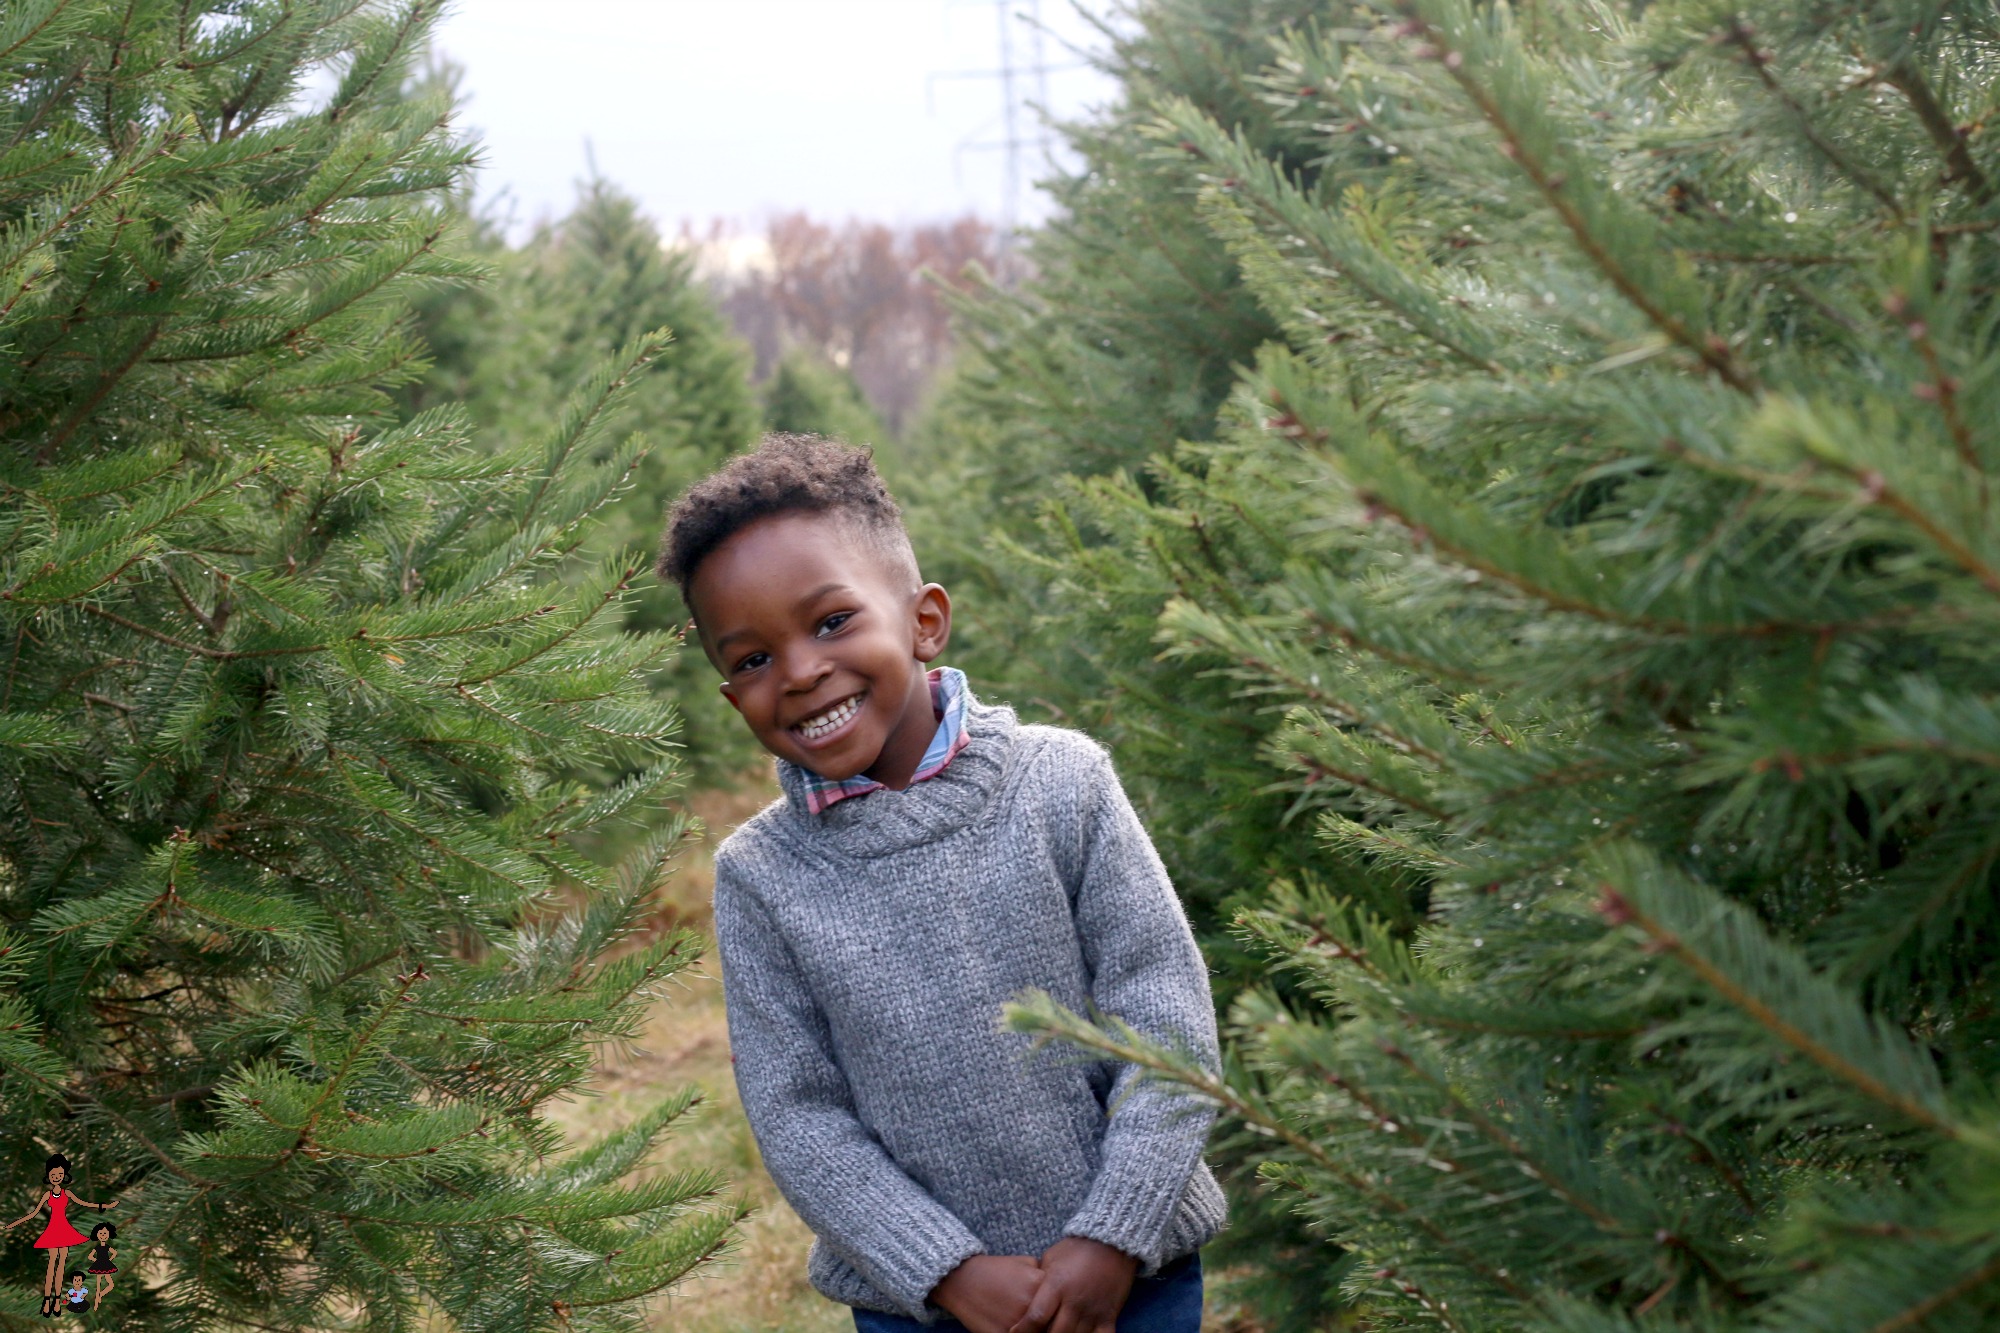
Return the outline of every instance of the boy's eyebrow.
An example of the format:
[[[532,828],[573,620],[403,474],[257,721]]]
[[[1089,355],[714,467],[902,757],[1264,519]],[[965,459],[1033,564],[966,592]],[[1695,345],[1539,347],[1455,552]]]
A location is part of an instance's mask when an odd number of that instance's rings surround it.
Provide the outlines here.
[[[848,590],[848,586],[843,582],[836,580],[822,584],[800,597],[795,603],[795,609],[802,609],[812,604],[829,593]],[[751,631],[745,630],[735,630],[720,636],[714,640],[714,648],[719,654],[729,642],[745,636]]]

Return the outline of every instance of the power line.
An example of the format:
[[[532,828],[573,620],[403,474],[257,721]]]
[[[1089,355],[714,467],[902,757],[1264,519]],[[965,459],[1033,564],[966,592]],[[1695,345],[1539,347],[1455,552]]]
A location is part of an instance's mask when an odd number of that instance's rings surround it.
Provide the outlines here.
[[[1047,60],[1046,30],[1042,22],[1041,0],[970,0],[993,6],[997,21],[998,64],[992,69],[937,72],[930,76],[932,83],[940,79],[991,78],[999,83],[1001,98],[999,138],[977,139],[978,129],[957,144],[955,153],[998,150],[1004,153],[1001,215],[1002,247],[1009,246],[1020,221],[1025,188],[1024,155],[1032,148],[1046,156],[1052,146],[1046,126],[1033,109],[1049,107],[1048,75],[1062,70],[1085,67],[1082,61],[1052,67]],[[1025,22],[1030,32],[1024,62],[1015,31],[1016,22]],[[1034,116],[1034,134],[1021,133],[1023,116]],[[1033,107],[1026,95],[1032,87]]]

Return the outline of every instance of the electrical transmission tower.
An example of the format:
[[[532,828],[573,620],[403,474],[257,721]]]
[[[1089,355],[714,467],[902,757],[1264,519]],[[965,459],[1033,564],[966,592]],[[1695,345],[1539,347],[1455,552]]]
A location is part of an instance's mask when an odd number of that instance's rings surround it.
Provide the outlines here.
[[[1001,100],[998,138],[981,138],[993,121],[957,145],[957,152],[994,151],[1004,153],[1001,212],[1002,244],[1009,244],[1018,226],[1028,183],[1025,168],[1030,152],[1037,153],[1046,161],[1053,143],[1041,113],[1049,108],[1049,73],[1086,67],[1081,61],[1052,66],[1047,59],[1047,32],[1042,22],[1042,0],[958,0],[962,3],[990,5],[997,18],[998,60],[996,68],[935,73],[930,79],[992,79],[998,81]],[[1026,28],[1025,51],[1020,30]]]

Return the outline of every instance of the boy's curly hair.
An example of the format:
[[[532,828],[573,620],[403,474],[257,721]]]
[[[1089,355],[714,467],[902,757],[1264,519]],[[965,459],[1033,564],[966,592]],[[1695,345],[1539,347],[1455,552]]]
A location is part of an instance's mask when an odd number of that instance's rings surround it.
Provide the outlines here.
[[[681,494],[669,511],[657,568],[661,578],[676,585],[690,610],[689,587],[698,566],[729,537],[756,520],[784,512],[838,513],[891,556],[907,560],[913,574],[916,568],[900,510],[873,465],[872,451],[807,434],[771,433],[754,450],[735,457]]]

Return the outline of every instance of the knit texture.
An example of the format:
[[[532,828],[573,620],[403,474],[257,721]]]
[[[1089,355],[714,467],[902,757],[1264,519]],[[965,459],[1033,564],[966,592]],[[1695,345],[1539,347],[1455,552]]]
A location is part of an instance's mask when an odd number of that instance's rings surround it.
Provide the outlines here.
[[[1137,1067],[1055,1048],[1031,1055],[1028,1036],[999,1029],[1001,1003],[1038,987],[1078,1013],[1091,1004],[1221,1069],[1207,969],[1164,868],[1099,743],[1069,729],[1019,724],[1012,709],[968,699],[966,747],[932,779],[808,812],[803,769],[778,761],[783,797],[745,823],[717,850],[714,911],[738,1090],[770,1176],[816,1237],[807,1262],[810,1282],[831,1300],[935,1323],[941,1312],[925,1298],[940,1279],[974,1253],[1037,1255],[1063,1236],[1093,1237],[1139,1258],[1142,1277],[1208,1241],[1226,1222],[1226,1200],[1202,1156],[1214,1108],[1169,1085],[1140,1081]]]

